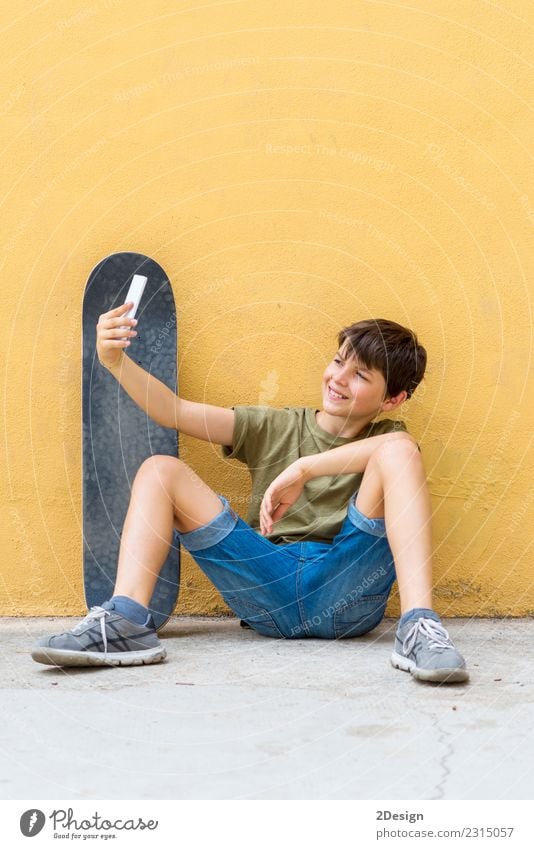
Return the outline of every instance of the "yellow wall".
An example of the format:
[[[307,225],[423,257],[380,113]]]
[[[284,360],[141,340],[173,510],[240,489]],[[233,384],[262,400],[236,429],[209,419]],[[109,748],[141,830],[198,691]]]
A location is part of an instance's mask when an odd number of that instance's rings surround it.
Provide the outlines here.
[[[401,413],[422,445],[435,512],[436,606],[443,615],[521,615],[534,611],[531,541],[533,522],[531,307],[529,240],[534,222],[534,187],[527,182],[532,130],[532,3],[504,0],[497,4],[456,0],[413,0],[408,4],[361,0],[231,0],[219,3],[123,0],[64,0],[45,4],[4,0],[0,107],[3,137],[1,359],[4,375],[1,547],[2,615],[81,614],[84,610],[81,570],[81,445],[80,318],[85,278],[99,258],[122,249],[151,254],[170,274],[179,311],[179,375],[183,397],[218,404],[320,405],[320,378],[341,325],[367,317],[387,317],[414,328],[430,354],[427,378]],[[249,473],[237,463],[223,462],[210,445],[183,438],[184,458],[245,517]],[[185,576],[178,612],[216,612],[226,607],[189,557],[184,557]],[[394,597],[388,613],[399,611]]]

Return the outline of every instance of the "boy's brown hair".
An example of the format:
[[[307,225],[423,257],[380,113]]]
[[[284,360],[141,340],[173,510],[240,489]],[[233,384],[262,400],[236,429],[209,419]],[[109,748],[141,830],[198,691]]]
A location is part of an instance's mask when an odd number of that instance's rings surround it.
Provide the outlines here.
[[[409,399],[424,376],[427,360],[427,354],[425,348],[419,344],[415,332],[392,321],[384,319],[370,319],[360,321],[342,329],[338,335],[339,350],[349,358],[354,355],[364,367],[380,370],[386,382],[387,397],[394,397],[405,389]]]

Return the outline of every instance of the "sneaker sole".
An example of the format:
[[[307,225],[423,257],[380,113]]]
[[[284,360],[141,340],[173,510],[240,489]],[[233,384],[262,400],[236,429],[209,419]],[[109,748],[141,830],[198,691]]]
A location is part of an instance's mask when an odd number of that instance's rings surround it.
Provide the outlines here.
[[[394,651],[391,657],[391,662],[394,667],[406,672],[410,672],[414,678],[423,681],[441,683],[453,683],[464,682],[469,679],[469,674],[465,668],[460,667],[437,670],[427,670],[418,668],[414,662]]]
[[[109,653],[105,655],[101,652],[84,652],[72,651],[43,647],[37,647],[32,651],[31,656],[34,661],[48,665],[61,666],[130,666],[154,664],[163,661],[167,655],[163,647],[139,651]]]

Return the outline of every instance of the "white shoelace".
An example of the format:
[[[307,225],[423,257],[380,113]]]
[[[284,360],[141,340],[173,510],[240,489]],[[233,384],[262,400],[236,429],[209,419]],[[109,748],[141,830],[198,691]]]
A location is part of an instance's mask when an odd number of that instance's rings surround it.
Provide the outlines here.
[[[100,621],[101,634],[104,646],[104,657],[107,657],[107,638],[105,626],[105,619],[106,615],[110,615],[110,611],[100,606],[96,606],[91,608],[89,612],[85,617],[72,631],[72,633],[76,634],[80,633],[83,627],[91,621]]]
[[[403,642],[403,651],[405,655],[409,655],[413,648],[419,633],[429,638],[429,647],[431,650],[449,648],[454,648],[447,630],[439,623],[435,620],[421,617],[417,621],[409,630]]]

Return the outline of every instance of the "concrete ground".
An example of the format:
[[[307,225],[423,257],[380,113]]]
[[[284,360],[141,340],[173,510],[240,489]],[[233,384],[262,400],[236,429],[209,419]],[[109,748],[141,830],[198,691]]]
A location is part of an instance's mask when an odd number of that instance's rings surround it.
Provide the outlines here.
[[[161,632],[168,654],[166,663],[145,667],[61,670],[34,663],[28,654],[35,638],[74,626],[76,619],[0,619],[2,696],[0,704],[0,799],[531,799],[534,795],[534,620],[449,620],[445,624],[469,663],[471,683],[445,686],[423,685],[389,664],[395,621],[387,620],[365,637],[338,641],[269,639],[241,627],[235,618],[173,618]]]

